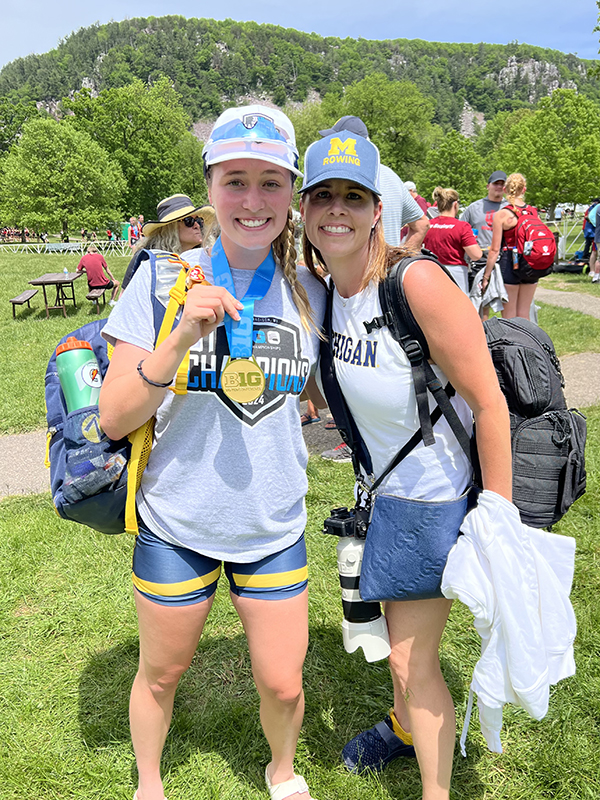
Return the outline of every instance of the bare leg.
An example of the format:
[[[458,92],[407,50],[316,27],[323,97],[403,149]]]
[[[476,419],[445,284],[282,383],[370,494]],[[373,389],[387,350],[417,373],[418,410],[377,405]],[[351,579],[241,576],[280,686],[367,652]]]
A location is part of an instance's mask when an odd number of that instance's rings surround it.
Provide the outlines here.
[[[508,319],[518,317],[529,319],[531,305],[537,287],[537,283],[531,284],[507,285],[506,288],[509,298],[509,302],[505,305],[501,316]]]
[[[502,312],[502,317],[508,319],[516,317],[517,303],[520,285],[505,284],[505,288],[509,299],[507,303],[505,303]]]
[[[454,707],[440,669],[438,652],[440,640],[451,608],[451,601],[443,599],[387,603],[385,610],[392,650],[389,660],[394,687],[394,708],[396,716],[402,727],[412,735],[420,769],[423,788],[423,800],[448,800],[456,732]]]
[[[119,291],[120,286],[120,282],[115,280],[111,296],[111,301],[114,301]]]
[[[293,779],[293,761],[304,712],[304,696],[302,686],[302,670],[308,643],[308,616],[307,589],[299,595],[285,600],[262,600],[232,595],[232,600],[243,624],[248,640],[254,678],[260,697],[260,713],[261,723],[272,753],[272,758],[269,768],[269,777],[274,785]],[[305,792],[292,794],[289,800],[310,800],[309,795]]]
[[[160,773],[160,759],[170,724],[176,687],[181,676],[190,665],[212,603],[212,599],[188,606],[169,607],[152,602],[134,590],[140,635],[140,658],[139,669],[133,684],[130,701],[130,722],[132,741],[136,759],[139,779],[138,800],[163,800],[164,794]]]
[[[537,286],[537,282],[533,284],[520,284],[519,289],[516,312],[516,316],[528,319],[530,318],[530,311]]]

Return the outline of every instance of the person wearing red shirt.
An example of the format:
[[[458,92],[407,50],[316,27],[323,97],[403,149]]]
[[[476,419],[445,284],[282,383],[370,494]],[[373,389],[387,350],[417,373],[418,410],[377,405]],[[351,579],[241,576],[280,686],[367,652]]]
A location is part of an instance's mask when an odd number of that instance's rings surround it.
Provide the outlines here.
[[[108,266],[103,256],[93,244],[88,249],[87,253],[81,259],[77,267],[77,271],[85,271],[87,276],[88,285],[90,289],[103,288],[112,289],[112,293],[109,305],[114,306],[116,302],[115,298],[119,289],[120,283],[115,279]]]
[[[455,189],[438,187],[434,190],[433,198],[436,202],[440,215],[430,221],[430,227],[425,237],[424,247],[431,251],[438,259],[451,273],[459,287],[468,295],[468,269],[465,255],[474,261],[482,258],[482,251],[476,239],[470,226],[466,221],[457,219],[459,204],[459,196]]]

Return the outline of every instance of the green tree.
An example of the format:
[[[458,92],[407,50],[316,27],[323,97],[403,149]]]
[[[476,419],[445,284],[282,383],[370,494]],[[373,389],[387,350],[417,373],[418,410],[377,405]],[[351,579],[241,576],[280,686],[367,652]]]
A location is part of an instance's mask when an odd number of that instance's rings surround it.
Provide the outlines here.
[[[155,213],[157,203],[177,189],[176,184],[181,180],[182,156],[180,146],[191,121],[183,108],[178,95],[166,78],[161,78],[150,87],[137,80],[128,85],[103,91],[94,99],[88,90],[83,90],[71,99],[65,98],[62,104],[64,109],[73,115],[66,117],[66,121],[78,130],[84,131],[103,147],[120,166],[128,186],[123,201],[127,214],[142,213],[147,217]]]
[[[23,126],[29,119],[40,118],[44,115],[37,108],[34,102],[13,102],[4,97],[0,99],[0,157],[8,152],[12,145],[16,143],[21,133]]]
[[[530,116],[534,113],[532,109],[523,108],[512,112],[499,112],[492,120],[488,121],[475,140],[475,148],[483,163],[484,171],[489,174],[498,169],[503,169],[502,164],[497,161],[497,152],[499,148],[507,139],[513,127],[526,117]]]
[[[180,152],[181,166],[181,176],[171,193],[183,193],[188,195],[197,205],[208,203],[208,195],[206,182],[204,178],[202,153],[203,145],[192,132],[186,132],[179,143],[178,148]]]
[[[527,179],[528,197],[532,203],[549,207],[552,213],[556,204],[561,202],[584,203],[597,194],[600,183],[600,108],[592,101],[572,90],[561,89],[555,91],[552,96],[541,100],[538,109],[534,114],[526,116],[514,126],[496,151],[497,163],[502,163],[506,172],[522,172]]]
[[[0,217],[4,222],[21,227],[56,230],[61,228],[66,232],[74,226],[99,227],[109,220],[119,218],[118,204],[126,187],[120,167],[111,160],[106,152],[86,134],[65,123],[46,118],[32,120],[24,124],[21,138],[12,148],[3,163],[3,172],[0,178]]]
[[[423,164],[428,149],[433,125],[434,103],[420,92],[415,84],[404,81],[392,81],[382,74],[374,73],[348,87],[340,103],[340,115],[350,114],[360,117],[366,125],[371,139],[379,148],[382,162],[396,171],[402,178]]]
[[[454,188],[458,192],[463,204],[469,203],[485,194],[485,180],[483,167],[480,159],[471,141],[455,131],[449,131],[437,147],[429,151],[426,158],[425,166],[418,176],[418,184],[419,190],[425,197],[430,198],[435,187]]]

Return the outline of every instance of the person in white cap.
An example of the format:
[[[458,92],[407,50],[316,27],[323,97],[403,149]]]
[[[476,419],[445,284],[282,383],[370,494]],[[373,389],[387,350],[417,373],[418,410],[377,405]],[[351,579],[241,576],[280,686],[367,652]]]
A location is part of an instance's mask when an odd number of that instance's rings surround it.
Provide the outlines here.
[[[139,779],[135,800],[164,800],[159,762],[170,724],[177,683],[192,661],[209,612],[223,563],[232,600],[247,636],[253,674],[260,697],[260,720],[272,754],[265,771],[266,786],[273,800],[312,800],[305,780],[294,774],[293,763],[304,710],[302,671],[308,640],[307,567],[304,537],[307,453],[300,426],[299,399],[319,353],[319,328],[324,312],[325,287],[304,268],[297,268],[291,205],[295,179],[300,175],[294,131],[289,119],[278,110],[256,105],[226,110],[217,120],[203,151],[208,190],[218,226],[205,237],[211,249],[189,249],[188,288],[181,318],[167,339],[154,350],[153,303],[165,301],[172,286],[167,270],[153,278],[144,261],[103,330],[115,349],[100,395],[101,425],[109,437],[119,439],[155,415],[154,443],[137,498],[140,525],[133,556],[133,579],[140,634],[140,663],[131,694],[130,723]],[[178,368],[189,350],[187,393],[174,395],[169,389]],[[158,222],[145,224],[145,233],[170,218],[171,211]]]

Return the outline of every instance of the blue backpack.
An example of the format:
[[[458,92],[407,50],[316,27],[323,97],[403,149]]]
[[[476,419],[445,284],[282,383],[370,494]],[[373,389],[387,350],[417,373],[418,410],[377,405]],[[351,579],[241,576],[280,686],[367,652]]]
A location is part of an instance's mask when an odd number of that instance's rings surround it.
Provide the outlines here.
[[[53,503],[59,516],[107,534],[115,534],[127,531],[137,534],[137,516],[135,510],[135,496],[152,447],[154,417],[127,437],[117,441],[110,440],[100,427],[98,405],[93,405],[68,413],[65,399],[57,373],[56,348],[47,366],[45,381],[45,396],[48,431],[47,436],[46,466],[50,468],[50,480]],[[151,284],[156,346],[168,335],[176,323],[176,316],[185,299],[185,280],[189,266],[174,254],[143,251],[145,255],[138,261],[150,260]],[[72,336],[90,342],[103,378],[108,369],[112,348],[101,335],[106,319],[93,321],[64,336],[59,345]],[[164,259],[182,266],[166,309],[155,297],[157,264]],[[183,359],[173,391],[179,394],[186,392],[188,359]]]

